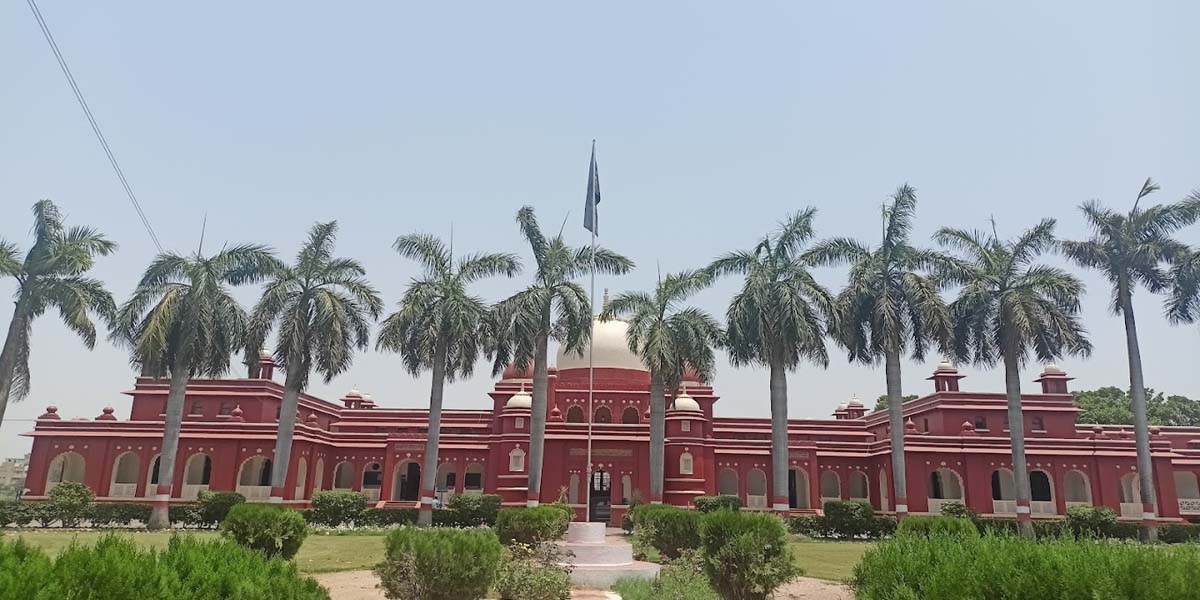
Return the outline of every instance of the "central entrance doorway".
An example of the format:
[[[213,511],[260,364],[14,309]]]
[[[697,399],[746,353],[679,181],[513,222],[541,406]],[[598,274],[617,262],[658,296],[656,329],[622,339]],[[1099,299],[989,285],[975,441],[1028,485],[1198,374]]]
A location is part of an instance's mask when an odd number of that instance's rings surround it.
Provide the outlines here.
[[[589,486],[589,494],[588,498],[591,522],[609,522],[611,515],[611,482],[609,472],[598,470],[592,473]]]

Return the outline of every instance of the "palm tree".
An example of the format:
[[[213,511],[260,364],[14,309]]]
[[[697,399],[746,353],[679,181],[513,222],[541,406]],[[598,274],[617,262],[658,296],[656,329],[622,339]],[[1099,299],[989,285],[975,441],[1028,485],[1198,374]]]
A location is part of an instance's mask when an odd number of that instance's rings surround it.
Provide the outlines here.
[[[633,268],[633,262],[624,256],[600,247],[572,248],[565,243],[561,230],[554,238],[545,238],[531,206],[520,208],[516,219],[523,237],[529,243],[536,265],[534,281],[530,286],[499,303],[494,317],[496,331],[489,352],[495,355],[494,369],[497,373],[510,363],[533,366],[528,492],[528,504],[536,507],[540,498],[547,397],[548,342],[552,337],[570,352],[581,353],[591,335],[592,309],[587,292],[574,280],[593,269],[601,274],[624,274]]]
[[[271,274],[250,319],[249,338],[253,347],[261,348],[266,337],[277,323],[279,328],[274,355],[286,371],[275,451],[272,462],[271,495],[274,500],[283,501],[297,416],[299,395],[307,386],[310,372],[315,368],[327,383],[350,367],[355,349],[365,349],[369,343],[370,321],[377,319],[382,309],[382,301],[378,293],[365,279],[365,270],[357,260],[333,257],[337,229],[336,221],[314,224],[292,267],[279,264]]]
[[[815,209],[809,208],[789,217],[776,232],[764,237],[752,250],[732,252],[716,260],[707,270],[713,275],[740,274],[745,278],[742,288],[732,299],[727,310],[726,342],[731,362],[735,366],[754,364],[768,367],[770,374],[770,396],[772,436],[773,509],[781,511],[788,510],[788,465],[787,372],[796,368],[804,359],[824,367],[829,364],[825,340],[826,327],[833,324],[836,309],[834,297],[815,280],[810,271],[813,264],[803,253],[804,245],[812,238]]]
[[[281,267],[266,247],[258,245],[237,245],[209,257],[197,253],[186,257],[172,252],[160,253],[146,270],[131,297],[121,306],[113,326],[112,339],[130,347],[132,362],[141,367],[143,373],[155,376],[170,375],[170,385],[165,410],[164,435],[158,473],[159,483],[148,527],[154,529],[170,527],[167,505],[171,492],[187,384],[193,376],[219,377],[228,370],[232,353],[243,345],[247,332],[247,316],[231,294],[231,287],[260,281]]]
[[[934,238],[945,247],[957,250],[960,256],[946,256],[939,260],[938,273],[944,283],[960,287],[959,294],[949,307],[953,326],[953,353],[957,359],[987,366],[1002,360],[1005,368],[1008,414],[1016,495],[1018,524],[1022,535],[1033,536],[1030,508],[1030,488],[1026,464],[1021,402],[1020,371],[1032,352],[1042,362],[1050,362],[1066,354],[1088,355],[1092,349],[1077,315],[1084,286],[1078,279],[1061,269],[1034,263],[1039,256],[1055,246],[1053,232],[1055,221],[1047,218],[1012,242],[1001,241],[995,233],[989,236],[976,232],[942,227]]]
[[[908,240],[916,205],[915,190],[906,184],[897,189],[884,215],[883,237],[879,247],[872,248],[850,239],[836,238],[818,244],[809,253],[814,263],[851,264],[848,284],[838,297],[839,324],[837,339],[848,349],[850,360],[870,364],[884,361],[891,440],[892,476],[897,516],[907,515],[907,494],[904,449],[903,395],[901,387],[901,357],[906,354],[919,361],[923,360],[931,341],[947,348],[950,329],[949,313],[936,284],[920,272],[931,268],[935,258],[930,252],[911,246]]]
[[[1157,539],[1157,502],[1152,471],[1144,378],[1132,299],[1135,288],[1140,284],[1153,294],[1169,288],[1170,279],[1162,264],[1186,252],[1187,247],[1169,236],[1200,218],[1200,194],[1177,203],[1146,208],[1139,207],[1140,201],[1160,188],[1148,178],[1139,192],[1130,213],[1122,214],[1091,201],[1080,206],[1094,234],[1086,241],[1062,241],[1062,250],[1073,261],[1083,267],[1100,270],[1112,285],[1113,293],[1111,311],[1124,317],[1139,478],[1144,512],[1150,516],[1145,521],[1144,536],[1151,541]]]
[[[423,275],[411,281],[396,311],[385,319],[376,345],[379,349],[397,352],[401,355],[405,369],[415,376],[426,370],[432,371],[429,423],[422,476],[418,525],[424,527],[432,525],[432,503],[437,474],[441,416],[445,381],[470,376],[483,349],[484,328],[490,308],[483,299],[468,292],[468,285],[488,277],[502,275],[510,277],[520,272],[520,263],[515,255],[506,253],[472,254],[455,261],[452,252],[436,237],[423,234],[411,234],[397,238],[393,246],[400,255],[418,261],[424,269]]]
[[[52,307],[57,308],[64,324],[81,337],[88,349],[95,348],[96,330],[91,314],[110,322],[116,311],[115,302],[101,282],[84,275],[94,266],[96,256],[106,256],[115,251],[116,245],[94,229],[78,226],[66,228],[60,210],[49,200],[41,200],[33,205],[35,240],[23,260],[16,245],[0,239],[0,277],[14,277],[17,281],[15,307],[0,356],[0,424],[3,420],[10,395],[18,401],[27,396],[31,383],[29,367],[30,339],[33,321]]]
[[[638,355],[650,372],[650,493],[652,502],[661,502],[663,494],[665,430],[665,391],[674,394],[686,369],[691,368],[704,380],[710,380],[714,370],[714,346],[721,342],[720,325],[706,312],[693,307],[679,307],[680,303],[709,284],[712,278],[705,272],[689,272],[670,275],[659,281],[653,294],[638,292],[623,293],[611,301],[601,314],[602,321],[627,316],[629,323],[626,337],[630,351]]]
[[[1172,288],[1166,306],[1167,315],[1173,323],[1191,323],[1200,318],[1200,250],[1192,250],[1176,258],[1171,275]]]

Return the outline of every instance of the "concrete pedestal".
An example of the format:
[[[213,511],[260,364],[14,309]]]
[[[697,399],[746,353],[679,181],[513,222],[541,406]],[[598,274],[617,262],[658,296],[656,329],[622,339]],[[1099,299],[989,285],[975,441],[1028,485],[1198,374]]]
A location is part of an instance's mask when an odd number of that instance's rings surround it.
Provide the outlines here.
[[[651,579],[657,575],[660,565],[633,560],[632,545],[614,536],[606,536],[605,523],[579,523],[573,522],[569,524],[566,540],[556,544],[570,553],[567,560],[572,567],[571,582],[577,587],[608,590],[618,579],[630,577]]]

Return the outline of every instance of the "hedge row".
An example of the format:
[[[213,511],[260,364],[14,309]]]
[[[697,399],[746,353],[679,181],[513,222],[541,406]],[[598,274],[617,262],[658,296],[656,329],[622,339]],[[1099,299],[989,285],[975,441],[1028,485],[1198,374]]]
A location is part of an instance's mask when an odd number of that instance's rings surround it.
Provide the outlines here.
[[[896,531],[897,523],[894,517],[886,516],[877,516],[869,504],[860,502],[832,501],[824,505],[824,515],[799,515],[788,518],[788,528],[792,533],[815,538],[848,539],[878,539],[892,535]]]
[[[115,527],[127,527],[144,524],[148,521],[152,508],[150,504],[134,503],[111,503],[79,502],[80,496],[74,496],[68,501],[52,497],[47,502],[29,502],[0,501],[0,528],[13,526],[26,527],[35,524],[42,527],[58,525],[65,527],[77,527],[85,525],[98,528]],[[196,503],[187,505],[174,505],[169,508],[170,519],[176,527],[191,527],[214,528],[222,522],[232,506],[244,502],[245,498],[239,494],[227,492],[202,492]]]
[[[418,510],[414,508],[367,508],[368,500],[364,494],[350,491],[323,491],[313,494],[311,509],[304,511],[304,517],[309,523],[330,527],[352,526],[363,527],[384,527],[416,524]],[[501,504],[501,496],[488,494],[452,496],[445,508],[433,510],[434,526],[463,527],[494,526]]]

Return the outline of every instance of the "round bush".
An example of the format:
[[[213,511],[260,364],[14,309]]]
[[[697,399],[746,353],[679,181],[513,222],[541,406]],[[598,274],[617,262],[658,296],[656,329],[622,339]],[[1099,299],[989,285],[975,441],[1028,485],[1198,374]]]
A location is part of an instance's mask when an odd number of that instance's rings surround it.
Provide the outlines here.
[[[776,589],[802,573],[795,564],[787,542],[787,533],[782,520],[771,514],[745,512],[717,511],[704,516],[702,520],[702,545],[703,567],[711,585],[721,597],[727,600],[767,600]]]
[[[697,510],[702,513],[712,512],[716,510],[731,510],[736,511],[741,509],[741,502],[739,497],[731,495],[718,495],[716,496],[699,496],[694,499],[694,504]]]
[[[455,512],[458,520],[465,526],[494,526],[501,506],[501,497],[493,494],[459,494],[451,497],[447,503],[447,508]]]
[[[200,492],[196,507],[196,518],[199,523],[207,527],[215,527],[221,524],[226,518],[231,509],[238,504],[244,503],[246,499],[242,494],[234,492],[217,492],[205,490]]]
[[[634,520],[635,524],[635,535],[639,542],[654,548],[665,558],[671,560],[679,558],[685,550],[700,548],[700,531],[701,513],[669,505],[658,505],[649,504],[638,506],[635,510]]]
[[[48,503],[54,515],[63,527],[76,527],[86,515],[88,505],[92,503],[94,495],[90,488],[81,483],[71,482],[64,482],[55,486],[48,494]]]
[[[220,527],[222,535],[247,548],[261,552],[268,558],[279,557],[285,559],[292,559],[300,548],[307,534],[307,525],[300,514],[290,509],[272,505],[243,503],[233,507]]]
[[[386,549],[386,560],[375,568],[387,597],[397,600],[473,600],[485,597],[495,577],[502,553],[502,547],[494,532],[488,529],[461,529],[439,528],[423,529],[403,527],[390,532],[385,541]]]
[[[1073,534],[1079,537],[1105,537],[1109,536],[1117,523],[1117,517],[1114,511],[1106,507],[1084,506],[1077,506],[1067,509],[1066,524]]]
[[[367,507],[367,497],[362,493],[350,491],[321,491],[313,494],[311,502],[311,517],[314,523],[333,527],[356,522]]]
[[[559,539],[565,535],[570,520],[565,511],[553,505],[543,505],[536,507],[503,509],[498,513],[496,531],[500,540],[506,545],[516,543],[531,545]]]
[[[34,518],[34,512],[31,504],[15,501],[0,501],[0,528],[12,526],[23,527],[27,526]]]

